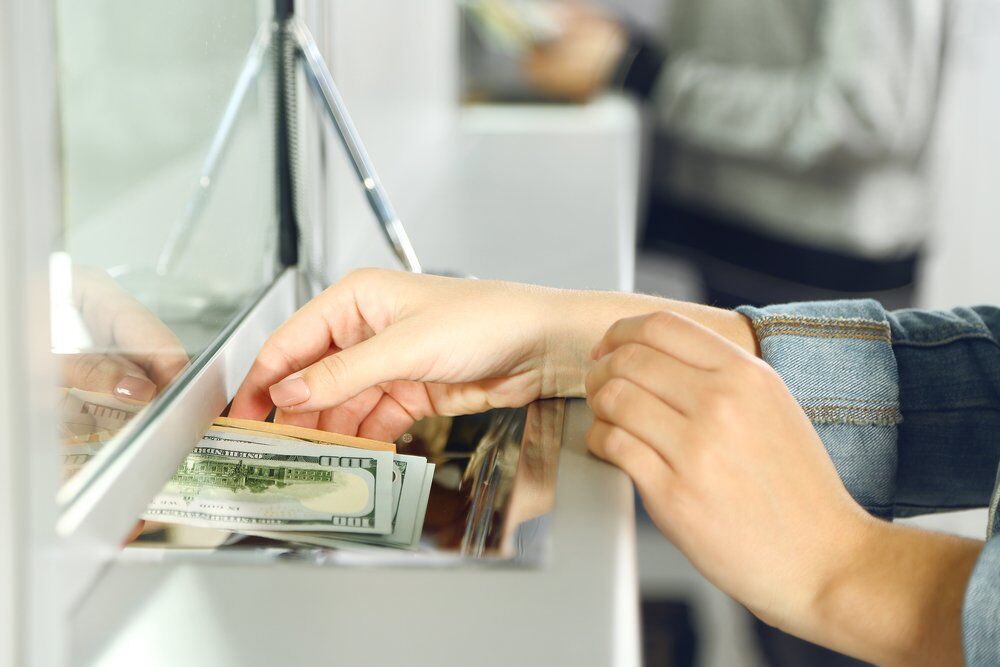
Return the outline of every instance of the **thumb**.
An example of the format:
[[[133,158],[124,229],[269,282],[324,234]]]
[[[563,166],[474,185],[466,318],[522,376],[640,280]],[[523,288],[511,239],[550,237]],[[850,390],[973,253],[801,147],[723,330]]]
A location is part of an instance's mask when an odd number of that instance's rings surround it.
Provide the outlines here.
[[[137,364],[117,355],[96,353],[90,353],[64,357],[61,364],[62,378],[65,386],[117,396],[116,397],[139,402],[150,402],[157,392],[157,387]]]
[[[415,340],[394,327],[390,327],[370,338],[326,357],[271,386],[269,392],[274,406],[289,412],[313,412],[337,406],[373,386],[395,380],[423,380],[416,371],[411,350],[419,348]]]

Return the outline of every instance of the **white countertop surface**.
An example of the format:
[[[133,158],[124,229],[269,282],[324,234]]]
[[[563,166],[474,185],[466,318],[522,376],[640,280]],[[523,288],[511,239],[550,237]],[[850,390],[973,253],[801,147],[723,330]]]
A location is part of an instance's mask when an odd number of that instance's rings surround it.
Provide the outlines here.
[[[551,535],[551,550],[543,566],[529,569],[468,567],[424,569],[405,567],[341,567],[299,562],[236,565],[228,562],[121,562],[114,564],[77,613],[71,648],[74,664],[107,666],[350,665],[638,665],[638,608],[632,487],[622,473],[588,455],[583,437],[591,417],[581,400],[568,404]]]

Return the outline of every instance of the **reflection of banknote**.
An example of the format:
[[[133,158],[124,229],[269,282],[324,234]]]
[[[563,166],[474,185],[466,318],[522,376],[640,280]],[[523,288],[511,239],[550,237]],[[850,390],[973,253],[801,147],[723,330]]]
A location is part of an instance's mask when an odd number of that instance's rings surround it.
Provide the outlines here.
[[[86,442],[109,439],[129,421],[145,405],[119,399],[111,395],[71,388],[63,389],[60,404],[60,427],[65,442]]]
[[[255,434],[247,435],[217,430],[210,430],[147,509],[144,519],[239,531],[248,530],[288,531],[293,530],[386,534],[391,531],[392,495],[392,453],[366,450],[334,445],[318,445]]]

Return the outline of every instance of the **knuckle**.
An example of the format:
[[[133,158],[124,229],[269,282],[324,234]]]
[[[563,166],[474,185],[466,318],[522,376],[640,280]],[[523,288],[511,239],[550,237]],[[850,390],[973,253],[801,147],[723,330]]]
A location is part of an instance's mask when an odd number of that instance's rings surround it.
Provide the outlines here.
[[[605,430],[603,441],[603,450],[606,458],[613,461],[622,461],[626,456],[628,449],[628,439],[626,434],[620,427],[612,426]]]
[[[629,343],[619,348],[612,353],[609,363],[609,369],[614,376],[627,376],[636,369],[639,363],[639,358],[641,354],[641,346],[634,343]]]
[[[701,407],[708,419],[722,423],[727,423],[729,419],[735,417],[735,402],[732,395],[732,392],[727,385],[717,390],[705,393],[701,398]]]
[[[338,354],[333,354],[323,359],[320,363],[316,365],[317,372],[315,378],[322,386],[328,389],[333,389],[347,381],[348,369],[347,365]]]
[[[623,319],[620,319],[612,323],[602,338],[602,343],[606,343],[617,338],[625,325],[627,321],[627,318]]]
[[[613,415],[618,411],[622,403],[622,396],[627,390],[628,382],[620,378],[612,378],[601,387],[594,396],[593,402],[595,407],[599,414]]]
[[[657,311],[646,316],[639,327],[639,335],[641,340],[653,340],[664,333],[663,332],[673,326],[675,319],[673,315],[666,311]]]
[[[85,373],[82,380],[89,386],[97,386],[113,381],[121,371],[119,365],[108,357],[102,356],[91,359]]]

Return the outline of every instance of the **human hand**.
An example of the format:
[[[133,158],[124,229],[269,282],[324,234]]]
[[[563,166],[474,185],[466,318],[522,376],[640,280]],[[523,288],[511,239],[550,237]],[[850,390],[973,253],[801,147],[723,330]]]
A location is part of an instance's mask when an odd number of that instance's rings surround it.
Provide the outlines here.
[[[587,378],[587,397],[596,418],[587,436],[591,452],[621,467],[634,481],[655,524],[709,580],[744,604],[764,620],[789,630],[799,629],[808,609],[868,536],[875,521],[850,498],[814,428],[776,373],[763,361],[692,320],[666,311],[619,321],[611,327],[594,352],[598,360]]]
[[[572,101],[585,101],[597,94],[609,84],[615,68],[625,50],[627,39],[626,33],[616,20],[594,9],[577,4],[564,3],[557,6],[563,31],[557,39],[540,44],[527,53],[522,64],[529,82],[540,91],[556,98]]]
[[[481,412],[491,408],[523,405],[541,397],[560,395],[573,391],[561,368],[576,369],[578,392],[582,392],[582,369],[594,337],[576,345],[568,326],[564,336],[561,291],[511,283],[465,280],[372,269],[354,272],[302,308],[267,341],[234,400],[230,416],[263,419],[273,404],[280,408],[279,421],[386,440],[396,439],[414,420],[431,415],[452,415]]]

